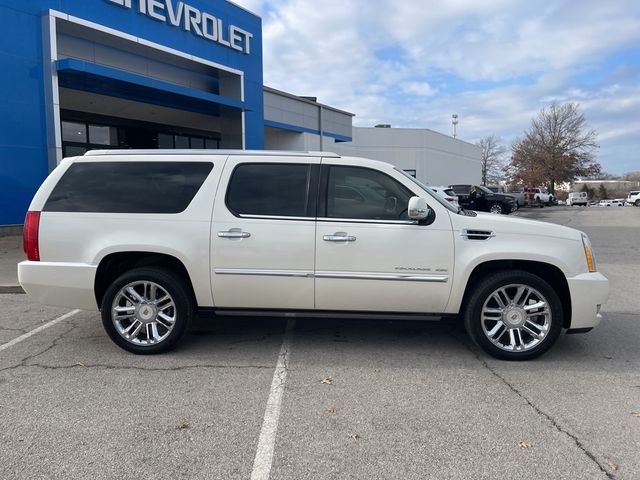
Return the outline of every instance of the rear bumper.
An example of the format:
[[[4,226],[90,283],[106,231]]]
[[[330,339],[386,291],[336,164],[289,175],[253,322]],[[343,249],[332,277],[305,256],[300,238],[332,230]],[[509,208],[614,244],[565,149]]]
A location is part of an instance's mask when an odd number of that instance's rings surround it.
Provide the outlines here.
[[[571,298],[572,315],[570,329],[583,329],[595,327],[600,323],[602,316],[600,313],[600,306],[606,302],[609,294],[609,283],[608,279],[598,272],[586,273],[567,279],[569,287]]]
[[[24,261],[18,264],[18,276],[19,282],[26,293],[36,301],[43,304],[90,310],[97,310],[94,289],[95,276],[97,267],[85,264],[71,263]]]

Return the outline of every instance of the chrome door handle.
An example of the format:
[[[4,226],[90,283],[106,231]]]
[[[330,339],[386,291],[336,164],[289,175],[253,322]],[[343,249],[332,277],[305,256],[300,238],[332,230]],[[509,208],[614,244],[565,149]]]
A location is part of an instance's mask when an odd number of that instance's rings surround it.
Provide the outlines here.
[[[339,233],[337,233],[333,235],[324,235],[323,238],[324,241],[337,242],[352,242],[356,241],[356,237],[355,236]]]
[[[217,233],[218,237],[225,238],[248,238],[252,235],[248,232],[245,232],[236,230],[232,230],[228,231],[221,231]]]

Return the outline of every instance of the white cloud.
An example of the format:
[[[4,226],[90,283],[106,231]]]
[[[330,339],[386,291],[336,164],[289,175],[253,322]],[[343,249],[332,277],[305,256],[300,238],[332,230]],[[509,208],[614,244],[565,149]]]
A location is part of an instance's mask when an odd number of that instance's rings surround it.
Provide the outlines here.
[[[429,83],[425,82],[404,82],[401,86],[402,90],[406,93],[426,97],[431,97],[437,93],[437,89],[433,88]]]
[[[629,132],[637,132],[640,89],[640,73],[621,69],[613,76],[580,83],[572,79],[591,71],[620,49],[637,49],[640,42],[640,2],[633,0],[606,2],[600,0],[535,2],[523,0],[459,0],[392,3],[380,0],[326,0],[322,2],[305,0],[235,0],[240,4],[263,16],[265,84],[296,94],[317,96],[320,101],[357,114],[353,124],[366,126],[381,123],[410,127],[425,127],[447,133],[451,131],[451,113],[460,114],[459,134],[462,139],[473,140],[489,134],[499,135],[508,142],[528,127],[532,115],[551,101],[576,101],[581,104],[590,124],[599,131],[602,142],[600,157],[607,170],[621,172],[634,161],[638,145]],[[627,143],[630,149],[626,150],[619,144],[611,146],[614,141]]]

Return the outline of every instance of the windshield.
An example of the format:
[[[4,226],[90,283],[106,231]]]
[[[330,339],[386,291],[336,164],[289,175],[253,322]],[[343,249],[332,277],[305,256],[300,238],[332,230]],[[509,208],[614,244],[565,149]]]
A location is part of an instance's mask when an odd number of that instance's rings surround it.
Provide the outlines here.
[[[455,213],[459,213],[459,209],[458,209],[452,205],[433,190],[412,176],[405,172],[397,168],[394,169],[399,172],[404,176],[411,180],[415,184],[432,196],[436,201],[445,207],[449,210]]]

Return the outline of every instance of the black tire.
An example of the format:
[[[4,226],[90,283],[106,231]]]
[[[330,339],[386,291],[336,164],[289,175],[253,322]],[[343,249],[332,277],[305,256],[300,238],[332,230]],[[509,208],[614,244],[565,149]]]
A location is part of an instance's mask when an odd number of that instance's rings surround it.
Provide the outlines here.
[[[543,279],[526,271],[514,270],[496,272],[479,281],[472,291],[463,311],[465,328],[472,341],[490,355],[498,359],[520,361],[533,359],[541,355],[554,345],[562,331],[563,319],[563,311],[560,299],[553,288]],[[492,343],[483,330],[481,316],[484,304],[493,293],[500,288],[514,284],[523,285],[537,290],[547,301],[551,314],[549,327],[545,337],[539,343],[528,350],[518,352],[502,349]]]
[[[489,212],[491,213],[498,214],[503,214],[505,210],[501,203],[497,203],[499,202],[495,202],[490,204],[489,208]]]
[[[637,199],[634,203],[634,206],[639,207],[640,207],[640,198],[638,201]]]
[[[131,270],[121,275],[108,287],[102,300],[101,313],[103,326],[110,337],[117,345],[126,350],[135,354],[158,354],[172,349],[180,339],[195,316],[195,301],[190,288],[182,278],[170,270],[156,267],[145,267]],[[139,345],[125,339],[117,330],[112,317],[112,309],[113,303],[120,291],[126,286],[133,282],[152,282],[163,289],[173,301],[173,308],[174,322],[172,328],[163,340],[150,345]]]

